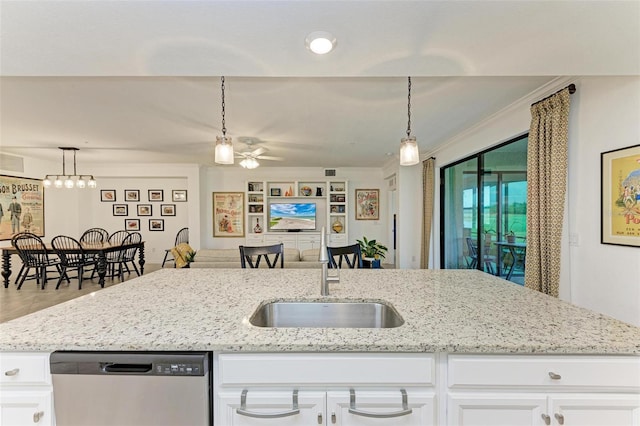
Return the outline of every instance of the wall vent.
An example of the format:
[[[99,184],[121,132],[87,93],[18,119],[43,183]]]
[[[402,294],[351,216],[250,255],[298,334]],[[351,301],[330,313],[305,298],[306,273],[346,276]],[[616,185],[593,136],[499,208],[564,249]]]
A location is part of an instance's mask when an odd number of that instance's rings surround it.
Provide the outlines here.
[[[325,176],[328,177],[335,177],[336,175],[336,169],[325,169]]]
[[[0,153],[0,170],[5,170],[7,171],[23,173],[24,171],[24,160],[22,157]]]

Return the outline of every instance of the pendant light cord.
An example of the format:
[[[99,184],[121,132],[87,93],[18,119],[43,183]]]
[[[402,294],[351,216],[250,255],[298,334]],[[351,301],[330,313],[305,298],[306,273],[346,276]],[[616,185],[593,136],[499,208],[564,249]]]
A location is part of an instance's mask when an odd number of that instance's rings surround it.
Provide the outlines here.
[[[410,137],[411,129],[411,77],[408,77],[408,114],[407,135],[407,139],[411,138]]]
[[[222,128],[223,138],[227,137],[226,136],[225,117],[225,78],[223,75],[221,78],[221,83],[222,103]]]

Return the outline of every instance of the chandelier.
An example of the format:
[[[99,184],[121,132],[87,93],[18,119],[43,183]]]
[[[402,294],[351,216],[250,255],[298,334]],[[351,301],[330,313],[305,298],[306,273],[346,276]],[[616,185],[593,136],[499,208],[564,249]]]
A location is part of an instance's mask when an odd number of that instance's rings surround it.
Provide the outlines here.
[[[409,166],[418,164],[419,160],[419,153],[416,138],[411,135],[411,77],[408,77],[408,112],[407,137],[401,139],[400,150],[400,166]]]
[[[215,163],[222,164],[234,164],[234,152],[233,150],[232,139],[226,137],[225,116],[225,77],[221,76],[221,81],[222,115],[222,137],[216,135],[215,154]]]
[[[76,172],[76,153],[80,149],[73,147],[58,147],[63,152],[62,161],[62,175],[46,175],[42,183],[43,183],[44,188],[65,188],[69,189],[76,188],[97,188],[97,183],[93,176],[94,175],[78,175]],[[67,151],[73,151],[73,174],[66,175],[66,160],[65,155]]]

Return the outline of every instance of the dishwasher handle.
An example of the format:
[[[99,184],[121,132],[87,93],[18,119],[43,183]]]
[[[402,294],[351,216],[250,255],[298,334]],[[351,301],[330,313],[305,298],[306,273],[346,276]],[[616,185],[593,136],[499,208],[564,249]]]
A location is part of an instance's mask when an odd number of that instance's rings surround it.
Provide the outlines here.
[[[138,374],[147,373],[152,370],[152,364],[146,363],[137,364],[133,363],[108,363],[103,365],[102,370],[106,373],[133,374]]]

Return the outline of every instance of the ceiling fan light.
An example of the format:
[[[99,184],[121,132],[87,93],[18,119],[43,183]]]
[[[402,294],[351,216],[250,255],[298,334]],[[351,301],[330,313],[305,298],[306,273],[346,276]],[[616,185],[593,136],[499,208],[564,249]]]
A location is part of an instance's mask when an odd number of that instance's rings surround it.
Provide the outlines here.
[[[254,158],[251,157],[243,159],[239,164],[244,168],[249,169],[254,169],[258,167],[260,163]]]
[[[408,138],[402,138],[401,142],[400,151],[400,166],[409,166],[414,165],[419,163],[419,153],[416,138],[412,136]]]
[[[215,155],[215,163],[222,164],[234,164],[234,153],[231,138],[216,136]]]

